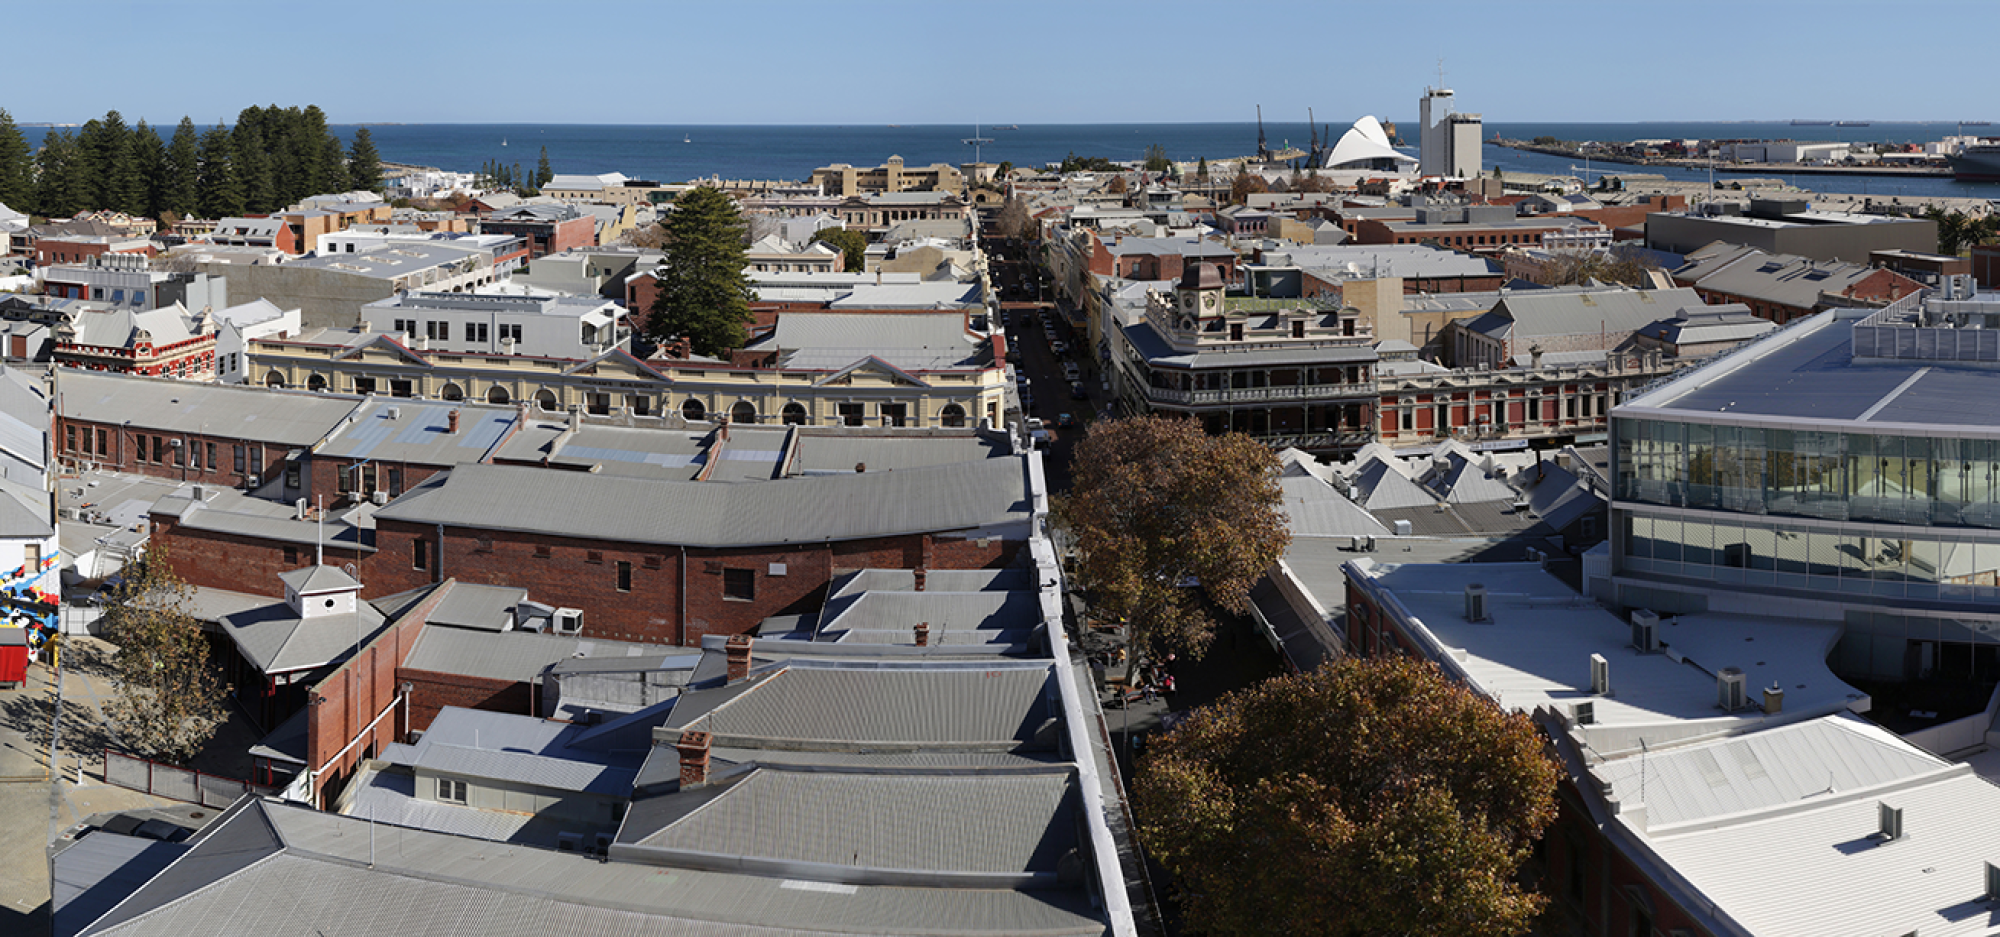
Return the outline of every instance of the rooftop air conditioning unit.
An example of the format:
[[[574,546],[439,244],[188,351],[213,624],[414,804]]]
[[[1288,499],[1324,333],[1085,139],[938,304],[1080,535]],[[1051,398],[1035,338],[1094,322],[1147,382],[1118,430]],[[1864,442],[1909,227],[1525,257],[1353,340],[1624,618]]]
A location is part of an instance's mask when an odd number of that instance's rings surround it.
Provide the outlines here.
[[[1631,645],[1642,654],[1658,651],[1657,629],[1659,620],[1657,614],[1648,609],[1635,609],[1630,615],[1631,629]]]
[[[1611,693],[1608,660],[1600,654],[1592,653],[1590,657],[1590,668],[1591,692],[1596,695],[1607,696]]]
[[[1740,668],[1729,667],[1723,669],[1717,676],[1718,707],[1733,713],[1746,705],[1746,677]]]
[[[580,633],[583,613],[581,609],[569,608],[557,608],[553,616],[553,630],[560,634],[572,635]]]
[[[376,490],[371,493],[371,501],[378,506],[386,505],[389,500],[388,494],[386,490]]]
[[[582,840],[581,834],[570,832],[560,832],[557,838],[557,849],[561,852],[575,853],[580,851]]]
[[[1394,521],[1394,531],[1396,535],[1406,537],[1412,535],[1413,528],[1411,521],[1404,519],[1399,519]]]
[[[1372,534],[1363,536],[1361,548],[1363,552],[1373,552],[1376,548],[1376,537]]]
[[[1481,584],[1467,584],[1464,591],[1465,603],[1465,619],[1470,622],[1479,622],[1487,620],[1487,595],[1485,587]]]
[[[396,420],[400,418],[400,406],[392,406],[384,409],[384,417],[389,420]]]

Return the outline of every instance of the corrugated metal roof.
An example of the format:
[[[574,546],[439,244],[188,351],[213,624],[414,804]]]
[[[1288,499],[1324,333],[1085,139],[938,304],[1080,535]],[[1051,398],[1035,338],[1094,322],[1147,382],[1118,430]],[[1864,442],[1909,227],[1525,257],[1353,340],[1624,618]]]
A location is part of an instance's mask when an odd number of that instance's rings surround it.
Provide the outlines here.
[[[803,666],[797,662],[748,686],[686,693],[667,724],[674,729],[697,728],[723,737],[717,743],[728,744],[733,739],[812,739],[833,741],[913,743],[1027,741],[1052,713],[1049,703],[1051,672],[1047,666],[980,668],[847,669]]]
[[[519,587],[493,586],[453,581],[445,595],[425,619],[428,623],[493,632],[507,630],[512,624],[514,607],[527,598],[527,590]]]
[[[302,446],[318,441],[357,407],[361,398],[299,391],[276,391],[261,387],[205,384],[182,381],[117,376],[64,368],[57,372],[57,399],[64,418],[127,425],[136,428],[262,440],[279,445]]]
[[[354,613],[327,615],[301,619],[291,606],[280,601],[257,608],[224,616],[219,623],[247,660],[267,674],[273,674],[315,668],[347,656],[359,645],[363,645],[387,624],[380,611],[363,602]]]
[[[1512,337],[1517,346],[1538,337],[1606,333],[1611,344],[1669,312],[1686,307],[1700,307],[1704,302],[1694,290],[1683,288],[1667,290],[1637,290],[1623,289],[1583,292],[1553,290],[1508,292],[1489,316],[1500,316],[1512,322]]]
[[[1031,630],[1043,623],[1038,592],[1022,591],[947,592],[928,587],[925,592],[868,592],[831,599],[819,620],[822,635],[835,638],[834,631],[887,631],[899,634],[901,638],[889,643],[910,643],[913,638],[912,627],[919,622],[930,622],[933,637],[949,631],[972,631]]]
[[[1287,515],[1288,527],[1295,536],[1331,536],[1365,534],[1387,535],[1390,530],[1366,511],[1316,477],[1292,475],[1281,478],[1282,500],[1281,510]]]
[[[73,935],[110,910],[188,850],[189,846],[108,832],[97,829],[69,846],[55,857],[52,895],[54,932],[57,937]]]
[[[794,471],[801,474],[824,473],[838,474],[853,473],[857,465],[865,465],[869,472],[908,469],[1011,456],[1010,447],[1004,442],[969,434],[933,437],[813,435],[801,434],[796,441],[797,455],[793,463]]]
[[[87,934],[176,937],[198,934],[314,934],[451,933],[553,937],[826,937],[895,934],[1100,934],[1109,930],[1087,892],[826,885],[814,882],[599,861],[580,855],[399,828],[378,829],[372,870],[366,824],[357,819],[253,800],[244,802],[260,816],[240,820],[282,828],[284,846],[218,856],[229,865],[193,880],[168,872],[141,890],[147,899],[119,910]]]
[[[1739,813],[1804,802],[1936,771],[1949,763],[1900,740],[1878,726],[1844,714],[1759,731],[1723,741],[1653,754],[1645,759],[1628,757],[1598,765],[1591,772],[1612,786],[1612,798],[1624,803],[1644,801],[1649,831]]]
[[[574,657],[582,640],[572,636],[513,631],[498,633],[457,627],[425,627],[403,665],[409,669],[510,681],[531,681],[555,662]]]
[[[958,872],[1053,872],[1064,853],[1077,845],[1075,775],[1068,769],[971,775],[906,772],[875,774],[760,767],[679,820],[637,841],[645,846],[860,868]]]
[[[615,477],[595,473],[563,475],[561,485],[552,485],[545,469],[469,464],[434,477],[377,513],[377,518],[565,535],[588,539],[709,546],[804,543],[985,527],[1025,520],[1027,513],[1025,459],[997,459],[893,472],[781,479],[765,482],[726,485]]]
[[[354,412],[352,423],[336,431],[314,449],[321,456],[436,465],[480,461],[512,428],[518,416],[517,408],[465,402],[428,401],[420,398],[367,398]],[[448,433],[450,414],[456,410],[460,416],[460,430],[456,433]]]

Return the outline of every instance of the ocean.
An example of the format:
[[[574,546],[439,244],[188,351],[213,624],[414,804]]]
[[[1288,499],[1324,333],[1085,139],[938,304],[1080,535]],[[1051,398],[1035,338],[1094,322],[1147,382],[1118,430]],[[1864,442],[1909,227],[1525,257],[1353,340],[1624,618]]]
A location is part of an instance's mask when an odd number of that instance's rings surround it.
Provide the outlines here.
[[[702,178],[804,180],[814,168],[839,162],[871,167],[896,154],[912,165],[969,162],[976,153],[984,161],[1036,165],[1059,161],[1069,154],[1137,161],[1156,143],[1175,160],[1237,157],[1255,152],[1258,128],[1254,122],[1214,123],[980,126],[976,135],[988,141],[977,146],[963,142],[976,134],[973,125],[822,125],[800,126],[704,125],[439,124],[369,125],[384,160],[461,171],[476,171],[490,159],[532,170],[545,147],[554,170],[561,173],[621,172],[629,177],[674,182]],[[1486,134],[1525,139],[1546,135],[1571,140],[1626,141],[1644,139],[1777,139],[1923,143],[1960,132],[1960,125],[1947,122],[1879,122],[1867,127],[1796,126],[1786,122],[1643,122],[1613,123],[1487,124]],[[1798,176],[1794,182],[1807,190],[1907,197],[2000,197],[2000,184],[1966,184],[1943,178]],[[1549,174],[1570,174],[1569,160],[1488,146],[1484,152],[1487,168]],[[1308,146],[1312,129],[1305,123],[1266,122],[1265,135],[1272,148]],[[1695,180],[1707,174],[1645,167],[1632,170]],[[1417,120],[1396,121],[1406,141],[1415,142]],[[1348,124],[1326,124],[1336,140]],[[42,128],[24,128],[36,145]],[[345,140],[355,127],[333,127]],[[1980,134],[1991,128],[1973,125],[1963,131]]]

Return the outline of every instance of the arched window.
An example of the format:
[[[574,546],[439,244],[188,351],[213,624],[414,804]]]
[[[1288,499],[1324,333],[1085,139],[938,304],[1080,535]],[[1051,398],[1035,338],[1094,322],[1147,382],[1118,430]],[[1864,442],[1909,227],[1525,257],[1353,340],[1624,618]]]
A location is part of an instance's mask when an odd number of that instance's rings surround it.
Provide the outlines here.
[[[738,424],[757,424],[758,416],[755,406],[746,401],[740,401],[731,408],[730,415],[730,422]]]
[[[267,387],[278,388],[285,388],[287,383],[282,373],[273,370],[266,376],[266,383]]]
[[[706,413],[705,405],[698,399],[690,398],[681,406],[681,412],[684,418],[690,421],[699,421],[705,419]]]
[[[944,427],[959,428],[965,425],[966,414],[963,408],[955,403],[945,405],[940,414],[940,420]]]
[[[539,408],[544,411],[557,411],[559,407],[556,396],[552,391],[545,388],[536,392],[535,400]]]
[[[325,378],[318,374],[314,374],[309,377],[307,387],[310,391],[319,392],[325,391],[327,387],[327,382]]]
[[[508,404],[511,400],[511,396],[508,390],[504,386],[494,385],[487,393],[486,398],[489,403],[496,404]]]
[[[807,411],[801,404],[794,402],[785,405],[782,410],[781,420],[786,425],[805,425],[807,421]]]
[[[461,387],[455,383],[448,383],[440,390],[440,397],[445,400],[450,401],[459,401],[464,399],[464,393]]]

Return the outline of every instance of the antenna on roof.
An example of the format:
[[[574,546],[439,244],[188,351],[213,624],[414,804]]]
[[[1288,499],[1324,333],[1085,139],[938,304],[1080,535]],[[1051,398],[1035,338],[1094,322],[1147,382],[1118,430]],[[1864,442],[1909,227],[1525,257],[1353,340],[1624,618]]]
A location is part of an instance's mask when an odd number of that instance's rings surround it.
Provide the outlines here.
[[[323,565],[324,497],[321,493],[318,497],[318,509],[316,518],[315,566]]]

